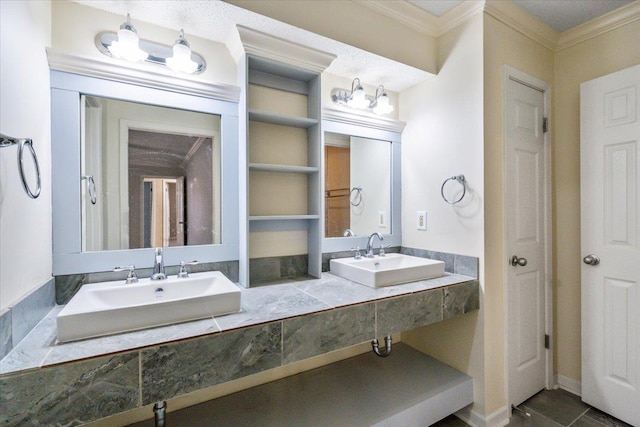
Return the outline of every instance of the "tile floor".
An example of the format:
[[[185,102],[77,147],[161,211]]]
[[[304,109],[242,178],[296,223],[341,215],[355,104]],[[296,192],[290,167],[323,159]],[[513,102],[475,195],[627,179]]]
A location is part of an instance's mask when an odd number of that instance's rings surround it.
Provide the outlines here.
[[[508,426],[513,427],[529,426],[534,427],[601,427],[605,426],[614,427],[633,427],[625,423],[583,403],[579,397],[563,390],[543,390],[523,403],[521,407],[531,414],[528,418],[524,414],[514,411]],[[466,423],[454,416],[450,416],[433,425],[432,427],[467,427]]]

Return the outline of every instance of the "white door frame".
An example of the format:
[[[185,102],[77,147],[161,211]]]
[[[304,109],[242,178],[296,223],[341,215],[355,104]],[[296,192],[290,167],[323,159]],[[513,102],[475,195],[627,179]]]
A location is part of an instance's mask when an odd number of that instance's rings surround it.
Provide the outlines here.
[[[545,359],[545,387],[550,390],[555,385],[553,367],[553,304],[552,273],[553,269],[552,246],[552,192],[551,169],[551,132],[544,132],[544,156],[545,160],[544,181],[545,193],[543,197],[545,202],[544,210],[545,228],[544,239],[545,261],[545,332],[550,338],[550,349],[546,350]],[[512,67],[504,64],[503,69],[503,165],[505,164],[507,147],[506,124],[507,85],[509,80],[513,80],[537,90],[543,92],[544,117],[549,117],[551,110],[551,90],[549,84]],[[511,403],[509,399],[509,344],[508,331],[509,325],[508,286],[507,277],[510,266],[506,261],[509,254],[503,252],[504,260],[503,278],[505,325],[504,331],[505,347],[505,391],[510,414]],[[507,241],[506,219],[503,219],[503,248],[508,248]],[[503,213],[506,217],[507,212],[506,195],[506,188],[503,184],[503,198],[504,202]],[[503,183],[506,183],[506,167],[503,166]]]

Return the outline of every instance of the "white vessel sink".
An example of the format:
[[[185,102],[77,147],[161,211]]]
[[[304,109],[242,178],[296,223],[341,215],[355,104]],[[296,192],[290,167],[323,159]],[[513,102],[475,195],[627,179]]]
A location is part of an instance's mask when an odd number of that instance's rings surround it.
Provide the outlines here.
[[[193,320],[237,312],[241,311],[241,302],[240,289],[219,271],[192,274],[187,278],[171,277],[165,280],[157,281],[142,279],[136,284],[125,284],[124,280],[84,285],[61,311],[57,317],[58,341],[63,342]]]
[[[395,253],[390,253],[383,257],[365,258],[358,259],[350,258],[334,259],[330,260],[330,272],[339,276],[372,287],[382,287],[439,277],[445,275],[445,266],[443,261],[434,260]]]

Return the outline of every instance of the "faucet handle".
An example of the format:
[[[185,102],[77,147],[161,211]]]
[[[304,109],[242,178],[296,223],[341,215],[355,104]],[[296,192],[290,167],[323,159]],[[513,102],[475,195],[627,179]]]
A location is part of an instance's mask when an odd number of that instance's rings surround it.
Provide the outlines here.
[[[131,265],[118,267],[114,267],[113,272],[129,271],[129,273],[126,279],[125,283],[128,284],[136,283],[138,282],[138,278],[135,272],[135,265]]]
[[[194,265],[198,264],[198,260],[194,260],[189,262],[181,261],[180,265],[180,269],[177,277],[180,278],[188,278],[189,274],[186,266],[189,265]]]
[[[354,257],[354,259],[361,259],[362,256],[360,252],[360,248],[356,246],[357,247],[352,247],[350,250],[355,252]]]
[[[383,245],[381,244],[379,249],[379,253],[378,255],[379,257],[383,257],[386,256],[385,248],[387,248],[391,245]]]

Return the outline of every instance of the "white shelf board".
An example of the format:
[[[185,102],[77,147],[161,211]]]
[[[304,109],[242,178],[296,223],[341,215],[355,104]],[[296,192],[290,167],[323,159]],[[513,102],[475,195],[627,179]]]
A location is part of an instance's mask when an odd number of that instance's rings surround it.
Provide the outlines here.
[[[308,174],[317,173],[320,169],[317,167],[302,166],[288,165],[273,164],[255,163],[250,163],[248,168],[252,171],[264,171],[286,173],[297,173]]]
[[[274,113],[258,110],[254,110],[250,109],[248,112],[249,120],[259,122],[278,125],[301,128],[305,128],[305,129],[318,124],[320,122],[316,119]]]

